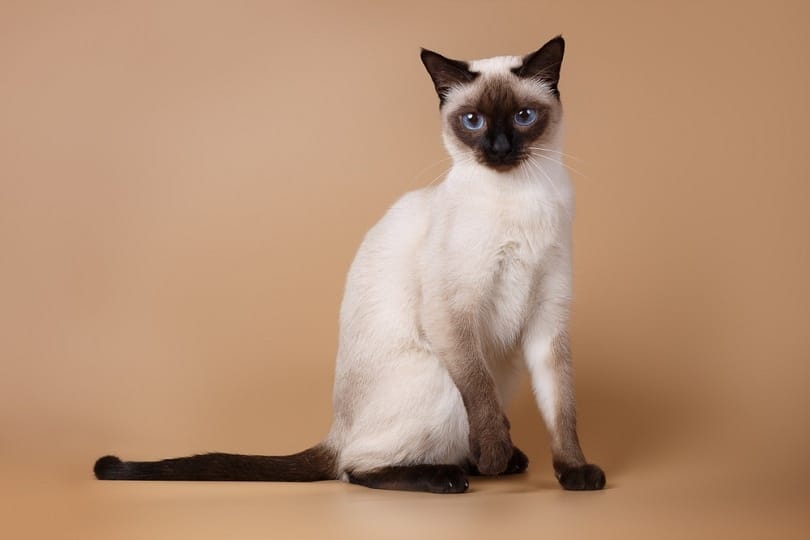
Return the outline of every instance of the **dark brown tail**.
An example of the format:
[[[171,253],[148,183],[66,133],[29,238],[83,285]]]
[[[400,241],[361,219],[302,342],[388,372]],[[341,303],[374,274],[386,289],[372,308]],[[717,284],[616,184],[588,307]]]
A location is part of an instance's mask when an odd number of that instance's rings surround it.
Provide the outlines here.
[[[336,478],[336,453],[322,444],[295,454],[286,456],[266,456],[214,453],[205,454],[147,462],[123,461],[114,456],[106,456],[97,460],[94,467],[95,476],[100,480],[153,480],[176,481],[264,481],[309,482]]]

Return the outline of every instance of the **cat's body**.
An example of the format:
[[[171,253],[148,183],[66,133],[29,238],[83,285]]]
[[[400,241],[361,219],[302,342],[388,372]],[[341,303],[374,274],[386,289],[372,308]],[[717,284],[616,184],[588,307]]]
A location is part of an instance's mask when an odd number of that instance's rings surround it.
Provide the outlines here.
[[[404,195],[367,234],[350,269],[340,314],[340,332],[334,392],[334,421],[328,437],[315,448],[287,458],[214,454],[154,462],[122,462],[113,456],[100,459],[96,466],[97,477],[115,479],[308,480],[336,478],[378,488],[455,492],[467,490],[467,473],[499,474],[523,471],[528,461],[512,444],[504,411],[520,374],[528,367],[539,406],[551,435],[555,469],[562,486],[571,489],[601,489],[605,477],[598,467],[586,464],[577,441],[566,328],[571,294],[570,244],[574,194],[561,158],[562,114],[557,86],[563,43],[559,37],[528,57],[500,57],[465,64],[424,50],[422,57],[441,99],[445,145],[455,161],[443,183]]]
[[[441,185],[404,196],[367,235],[350,270],[342,310],[335,392],[336,422],[329,439],[340,449],[338,464],[340,472],[359,465],[369,469],[392,463],[465,463],[469,454],[467,413],[456,385],[432,348],[428,326],[441,333],[449,323],[435,304],[451,303],[479,329],[478,337],[501,404],[506,406],[524,366],[521,340],[533,338],[525,332],[543,296],[569,298],[568,277],[553,285],[543,283],[544,272],[568,265],[570,194],[562,169],[557,176],[563,200],[546,185],[524,177],[502,178],[510,173],[480,173],[477,164],[455,167]],[[564,306],[561,313],[547,312],[543,330],[565,330]],[[513,182],[507,193],[497,183]]]

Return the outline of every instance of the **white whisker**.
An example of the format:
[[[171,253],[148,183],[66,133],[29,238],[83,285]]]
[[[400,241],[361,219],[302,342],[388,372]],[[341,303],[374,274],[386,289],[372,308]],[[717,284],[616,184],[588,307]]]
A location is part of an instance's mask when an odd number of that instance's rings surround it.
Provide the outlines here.
[[[528,148],[535,150],[538,150],[555,153],[568,158],[572,159],[581,163],[585,163],[583,159],[568,153],[558,150],[550,148],[537,146],[529,146]]]
[[[551,178],[543,168],[541,164],[535,160],[532,156],[528,156],[528,161],[535,166],[540,173],[544,176],[548,184],[554,192],[559,200],[559,203],[568,218],[569,222],[573,219],[559,191]]]
[[[443,168],[441,172],[430,180],[426,187],[432,186],[434,184],[451,170],[454,165],[467,163],[472,161],[472,157],[473,153],[470,151],[463,154],[455,162],[453,156],[448,156],[443,158],[428,165],[418,172],[413,177],[406,185],[406,189],[409,189],[419,182],[421,176],[427,171],[447,161],[452,161],[449,165]]]
[[[426,172],[435,167],[449,160],[451,160],[454,158],[447,156],[430,164],[426,166],[414,175],[411,179],[406,185],[406,189],[410,189],[413,185],[417,183],[422,175]],[[446,172],[449,168],[443,170]]]
[[[586,179],[591,179],[587,175],[583,173],[574,167],[565,163],[562,161],[543,154],[531,154],[535,157],[546,159],[562,166],[574,173]]]
[[[425,187],[429,187],[433,185],[435,183],[441,178],[447,174],[452,167],[452,164],[451,166],[445,169],[438,175],[431,180]]]

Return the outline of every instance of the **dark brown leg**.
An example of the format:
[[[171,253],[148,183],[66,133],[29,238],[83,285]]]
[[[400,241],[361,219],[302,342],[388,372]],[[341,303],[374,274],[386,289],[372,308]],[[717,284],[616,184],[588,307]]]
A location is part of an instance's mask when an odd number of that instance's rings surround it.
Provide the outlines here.
[[[556,478],[565,490],[599,490],[604,488],[606,481],[604,472],[597,466],[586,462],[577,436],[575,402],[572,388],[570,350],[567,332],[562,332],[552,342],[551,353],[553,365],[552,376],[557,396],[555,409],[550,418],[544,413],[551,437],[553,464]]]
[[[557,334],[548,344],[541,347],[530,345],[526,354],[539,407],[549,431],[555,475],[562,487],[567,490],[599,490],[605,486],[605,474],[598,466],[587,463],[579,443],[576,427],[576,412],[571,375],[571,364],[568,334],[564,331]]]
[[[411,466],[401,466],[385,467],[369,471],[357,471],[349,473],[349,482],[371,488],[378,489],[413,491],[420,491],[436,493],[462,493],[466,491],[469,485],[466,472],[460,467],[455,465],[415,465]]]
[[[484,347],[482,346],[474,313],[446,313],[443,306],[426,304],[424,312],[433,314],[434,320],[424,328],[435,352],[458,389],[467,413],[469,428],[470,459],[481,473],[487,475],[497,475],[505,471],[512,452],[512,444],[509,431],[510,426],[499,401],[494,381],[484,361]],[[441,294],[437,293],[435,298],[442,298]]]

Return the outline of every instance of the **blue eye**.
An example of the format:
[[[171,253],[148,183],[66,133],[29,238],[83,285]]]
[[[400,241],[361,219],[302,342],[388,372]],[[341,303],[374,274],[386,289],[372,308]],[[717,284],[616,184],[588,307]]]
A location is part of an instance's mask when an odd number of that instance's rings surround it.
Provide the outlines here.
[[[481,129],[484,125],[484,116],[478,113],[473,112],[469,113],[461,114],[461,121],[463,126],[467,129],[472,131],[476,131]]]
[[[519,126],[528,126],[533,124],[537,119],[537,110],[529,108],[525,108],[520,110],[515,114],[514,119],[515,124]]]

